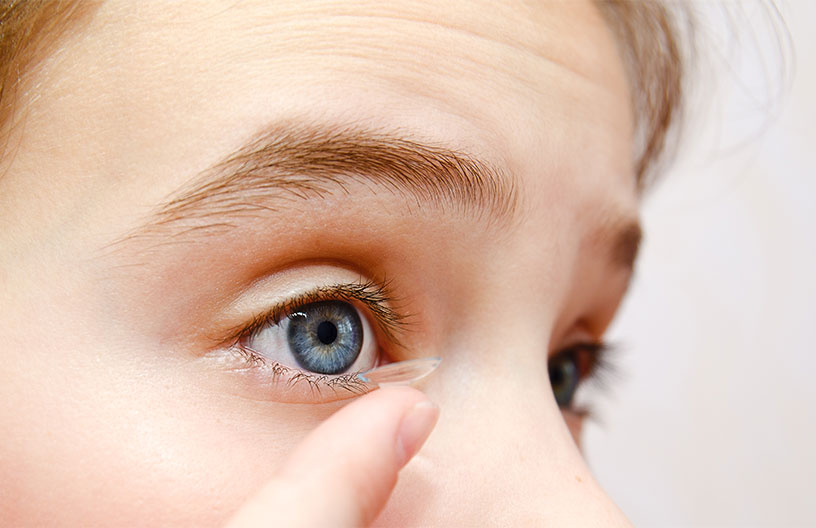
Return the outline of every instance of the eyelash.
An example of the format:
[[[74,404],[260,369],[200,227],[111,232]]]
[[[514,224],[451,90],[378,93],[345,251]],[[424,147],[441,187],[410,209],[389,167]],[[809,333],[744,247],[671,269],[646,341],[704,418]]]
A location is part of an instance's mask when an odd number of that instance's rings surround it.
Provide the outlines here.
[[[286,379],[287,386],[293,386],[299,383],[306,383],[316,392],[325,387],[335,390],[339,388],[355,394],[363,394],[370,389],[357,376],[358,372],[332,376],[306,372],[269,360],[243,344],[268,324],[276,325],[300,306],[321,301],[336,300],[363,304],[372,315],[375,323],[391,344],[402,347],[398,337],[410,325],[408,316],[393,308],[396,304],[390,290],[388,280],[381,283],[370,281],[324,286],[296,295],[256,316],[247,324],[230,332],[231,350],[244,360],[249,368],[264,368],[271,372],[273,380]],[[557,351],[548,361],[567,355],[577,355],[583,352],[588,360],[579,373],[579,386],[591,381],[604,388],[608,374],[615,372],[609,358],[612,347],[600,341],[575,344]],[[563,409],[582,417],[592,416],[592,409],[571,404]]]
[[[286,366],[274,361],[270,361],[248,348],[237,344],[232,350],[244,360],[249,368],[265,368],[271,372],[273,382],[285,378],[287,387],[292,387],[301,383],[306,383],[311,389],[313,393],[319,394],[322,388],[328,388],[333,390],[342,389],[351,393],[359,395],[365,394],[371,389],[361,380],[357,376],[360,371],[332,376],[320,374],[310,373]]]
[[[577,354],[581,352],[587,353],[590,361],[579,374],[579,384],[578,389],[590,383],[603,391],[607,389],[609,379],[617,374],[614,359],[619,347],[602,341],[578,343],[567,347],[557,352],[548,361],[567,355]],[[592,407],[586,404],[577,405],[573,402],[568,406],[561,409],[583,418],[592,419],[596,417],[596,413]]]
[[[318,287],[290,298],[255,317],[251,322],[231,332],[231,340],[237,343],[241,340],[253,336],[267,324],[277,324],[297,308],[305,304],[331,300],[362,303],[373,315],[377,325],[387,338],[399,346],[399,336],[409,324],[409,317],[392,308],[396,303],[389,289],[389,282],[377,283],[373,281],[360,282]]]

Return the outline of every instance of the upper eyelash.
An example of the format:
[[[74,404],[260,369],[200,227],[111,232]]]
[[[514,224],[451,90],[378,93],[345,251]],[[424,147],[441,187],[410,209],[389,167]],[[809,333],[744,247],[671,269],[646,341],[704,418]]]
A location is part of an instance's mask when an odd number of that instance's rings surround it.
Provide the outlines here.
[[[397,346],[401,346],[398,337],[409,324],[408,316],[395,309],[396,301],[390,292],[388,280],[380,283],[370,281],[323,286],[319,286],[305,292],[296,295],[274,306],[258,315],[249,323],[231,332],[229,340],[236,344],[245,339],[254,335],[268,324],[277,324],[297,308],[305,304],[328,300],[357,301],[363,304],[373,314],[376,324],[389,340]]]
[[[567,354],[579,349],[591,350],[592,363],[587,372],[580,380],[580,385],[589,384],[596,386],[602,391],[608,390],[608,380],[617,374],[617,367],[613,359],[619,348],[618,346],[602,341],[587,343],[579,343],[560,350],[553,358],[557,358],[560,354]],[[573,402],[570,406],[563,409],[582,418],[595,421],[599,420],[597,413],[589,403],[579,406]]]
[[[615,364],[612,360],[619,349],[616,345],[613,345],[603,341],[599,341],[588,345],[582,345],[592,350],[592,357],[593,361],[588,371],[585,376],[585,382],[590,382],[602,389],[606,389],[609,378],[614,376],[617,372]]]
[[[610,367],[608,360],[608,356],[614,347],[603,341],[593,341],[591,342],[583,342],[565,347],[557,352],[551,359],[555,359],[560,356],[574,353],[577,351],[589,351],[592,361],[587,371],[584,375],[582,379],[589,379],[597,376]]]

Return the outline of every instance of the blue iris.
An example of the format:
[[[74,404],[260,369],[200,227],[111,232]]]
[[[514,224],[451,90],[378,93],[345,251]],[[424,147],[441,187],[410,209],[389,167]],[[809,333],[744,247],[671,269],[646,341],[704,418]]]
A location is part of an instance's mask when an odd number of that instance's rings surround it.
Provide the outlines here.
[[[571,353],[557,355],[549,361],[548,368],[550,381],[558,406],[564,408],[570,406],[574,397],[580,381],[580,374],[575,355]]]
[[[361,320],[355,308],[348,303],[340,301],[321,301],[301,306],[289,316],[289,323],[287,331],[287,337],[290,348],[298,364],[309,371],[322,374],[338,374],[347,370],[356,360],[361,350],[363,341],[363,332]]]

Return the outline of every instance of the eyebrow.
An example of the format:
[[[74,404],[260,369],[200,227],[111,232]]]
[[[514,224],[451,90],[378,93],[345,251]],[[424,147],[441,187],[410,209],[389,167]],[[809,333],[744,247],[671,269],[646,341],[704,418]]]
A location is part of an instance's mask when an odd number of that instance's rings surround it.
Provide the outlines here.
[[[592,240],[599,246],[607,250],[608,260],[614,265],[627,269],[632,269],[637,258],[643,237],[642,227],[637,219],[631,219],[624,217],[613,217],[601,225]]]
[[[148,231],[160,227],[177,226],[174,236],[201,234],[234,226],[228,220],[277,210],[295,201],[323,198],[335,193],[350,194],[350,186],[356,183],[380,188],[414,201],[418,205],[430,205],[493,220],[506,221],[514,217],[519,201],[516,181],[495,166],[453,149],[416,141],[381,131],[349,127],[279,125],[258,135],[217,164],[197,176],[193,182],[159,207],[151,221],[141,230]]]
[[[410,139],[394,133],[356,127],[310,126],[290,123],[276,126],[261,133],[208,169],[203,171],[157,208],[148,222],[126,237],[154,236],[160,239],[168,237],[174,242],[193,240],[237,227],[235,221],[279,211],[294,202],[325,198],[337,192],[348,195],[352,184],[377,187],[412,200],[418,205],[431,205],[505,226],[517,217],[520,201],[517,182],[513,177],[492,164],[451,148]],[[623,221],[619,218],[603,222],[592,238],[593,243],[609,250],[609,258],[613,264],[628,268],[633,268],[641,238],[641,230],[637,221]]]

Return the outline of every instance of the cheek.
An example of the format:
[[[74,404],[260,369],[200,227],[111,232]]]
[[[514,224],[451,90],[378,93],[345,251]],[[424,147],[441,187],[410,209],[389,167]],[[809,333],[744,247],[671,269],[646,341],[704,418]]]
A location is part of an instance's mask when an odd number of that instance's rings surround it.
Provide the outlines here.
[[[567,411],[562,411],[564,420],[575,443],[580,450],[582,448],[581,437],[584,420],[584,417],[573,412]]]
[[[0,446],[0,474],[16,476],[5,481],[0,507],[15,524],[47,524],[57,518],[70,525],[207,525],[220,523],[251,493],[273,474],[279,461],[312,428],[340,405],[285,405],[241,399],[214,383],[207,383],[208,375],[195,364],[175,360],[147,358],[144,350],[137,351],[66,339],[55,349],[34,338],[24,352],[28,360],[13,363],[22,366],[13,373],[4,369],[3,399],[14,403],[0,409],[0,421],[6,437]]]

